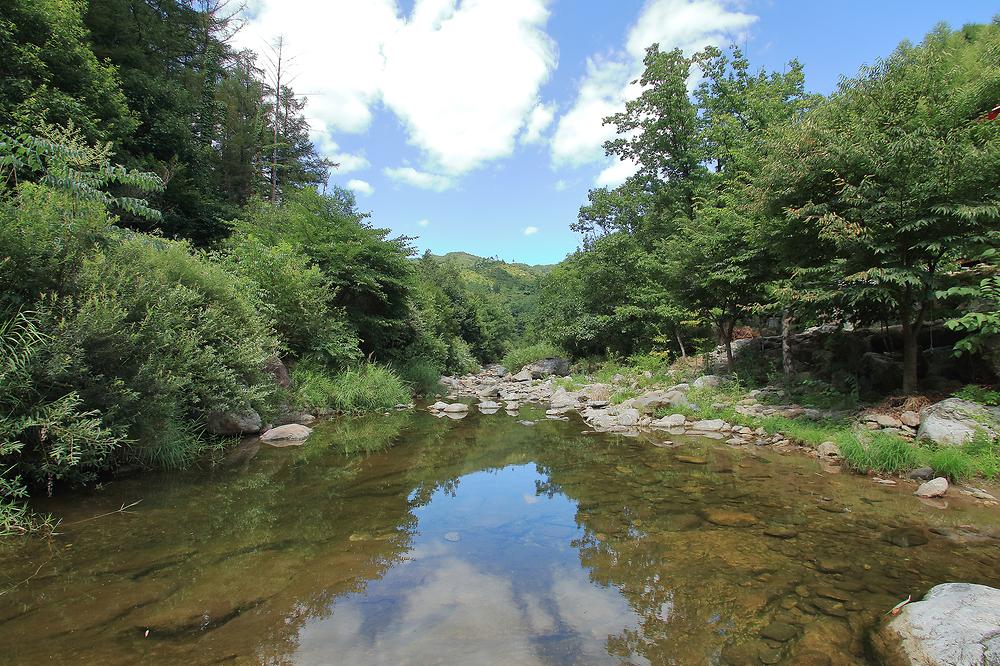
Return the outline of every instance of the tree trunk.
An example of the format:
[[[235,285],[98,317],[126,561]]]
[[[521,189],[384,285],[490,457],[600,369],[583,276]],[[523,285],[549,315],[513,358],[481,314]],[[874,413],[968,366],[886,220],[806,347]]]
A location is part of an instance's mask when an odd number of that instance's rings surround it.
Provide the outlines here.
[[[722,332],[727,358],[727,368],[730,375],[733,371],[734,367],[734,360],[732,348],[732,333],[735,325],[735,321],[727,323],[723,321],[720,328]]]
[[[682,359],[683,358],[687,358],[686,350],[680,335],[679,329],[675,328],[675,337],[680,349]]]
[[[782,327],[781,332],[782,354],[782,360],[783,372],[786,379],[790,379],[794,373],[794,365],[792,356],[791,339],[793,319],[791,309],[786,307],[782,313]]]
[[[919,329],[911,323],[908,317],[902,322],[903,352],[903,394],[910,394],[915,393],[917,389],[917,366],[919,347],[918,335]]]

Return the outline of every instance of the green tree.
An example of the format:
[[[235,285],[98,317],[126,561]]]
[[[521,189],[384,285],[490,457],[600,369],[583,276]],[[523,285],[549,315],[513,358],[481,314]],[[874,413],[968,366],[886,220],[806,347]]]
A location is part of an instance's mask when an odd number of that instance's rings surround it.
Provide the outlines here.
[[[34,133],[40,122],[62,125],[74,124],[88,141],[114,141],[117,147],[135,128],[136,120],[129,111],[114,67],[96,56],[90,49],[88,31],[81,19],[87,3],[77,0],[9,0],[0,7],[0,68],[0,128],[11,134]]]
[[[880,310],[887,310],[901,323],[903,340],[903,391],[916,391],[920,331],[950,265],[998,242],[997,222],[1000,217],[1000,123],[982,120],[1000,96],[1000,25],[993,23],[953,32],[942,26],[927,36],[922,45],[901,44],[894,54],[841,83],[837,92],[774,143],[762,178],[773,211],[784,210],[794,223],[812,228],[828,249],[819,255],[830,257],[841,279],[844,301],[857,321],[872,320]]]

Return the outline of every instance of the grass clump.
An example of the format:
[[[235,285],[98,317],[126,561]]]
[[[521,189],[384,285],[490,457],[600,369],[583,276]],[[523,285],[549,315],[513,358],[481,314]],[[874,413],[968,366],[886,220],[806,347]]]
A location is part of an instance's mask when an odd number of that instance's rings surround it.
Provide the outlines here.
[[[390,409],[398,404],[410,402],[411,394],[405,382],[389,367],[373,363],[364,363],[332,375],[319,368],[302,363],[293,370],[293,378],[297,387],[297,395],[300,405],[309,409],[325,409],[350,414],[355,414]]]
[[[435,395],[441,392],[441,374],[438,368],[430,362],[417,360],[402,366],[399,370],[400,377],[409,384],[415,394],[425,396]]]
[[[501,362],[503,366],[512,372],[515,373],[525,366],[545,358],[564,356],[564,352],[553,344],[545,342],[541,342],[532,345],[513,348],[504,355]]]

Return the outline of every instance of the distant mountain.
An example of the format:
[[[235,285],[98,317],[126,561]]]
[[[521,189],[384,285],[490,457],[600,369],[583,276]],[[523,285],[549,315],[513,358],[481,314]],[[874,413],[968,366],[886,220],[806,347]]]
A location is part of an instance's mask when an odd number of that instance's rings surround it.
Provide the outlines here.
[[[523,333],[523,327],[527,316],[533,309],[542,277],[552,270],[555,265],[531,265],[520,263],[512,263],[494,258],[485,258],[463,252],[453,252],[442,255],[430,255],[437,261],[454,265],[471,289],[500,300],[511,313],[518,328],[517,334]]]
[[[481,268],[488,265],[493,266],[498,266],[512,275],[519,276],[533,275],[538,276],[547,274],[556,264],[534,265],[507,262],[496,258],[486,258],[464,252],[451,252],[444,255],[432,255],[436,260],[452,262],[463,268]]]

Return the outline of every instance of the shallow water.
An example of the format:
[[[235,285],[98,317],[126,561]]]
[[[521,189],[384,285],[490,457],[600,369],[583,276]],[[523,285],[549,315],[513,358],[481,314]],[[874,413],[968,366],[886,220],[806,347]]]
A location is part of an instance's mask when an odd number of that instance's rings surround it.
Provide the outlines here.
[[[517,417],[473,414],[459,421],[418,413],[321,424],[304,447],[276,449],[248,442],[209,472],[120,480],[85,495],[63,496],[39,506],[64,519],[58,537],[4,543],[0,548],[0,657],[3,663],[524,664],[867,664],[865,633],[888,609],[909,595],[918,598],[936,583],[959,580],[1000,586],[1000,541],[956,542],[937,533],[962,524],[995,531],[1000,523],[997,508],[953,498],[946,509],[923,504],[906,488],[886,488],[854,475],[825,473],[814,460],[764,451],[732,450],[713,440],[688,440],[679,448],[661,448],[657,437],[633,439],[584,432],[582,420],[545,420],[538,409],[527,408]],[[94,517],[140,499],[130,512]]]

